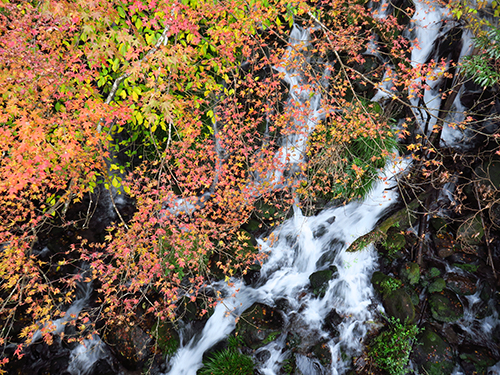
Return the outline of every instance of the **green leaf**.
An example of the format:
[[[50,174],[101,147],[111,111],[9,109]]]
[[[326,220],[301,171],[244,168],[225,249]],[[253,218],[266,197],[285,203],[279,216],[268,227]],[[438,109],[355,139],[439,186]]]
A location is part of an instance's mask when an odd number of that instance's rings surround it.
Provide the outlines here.
[[[113,61],[112,70],[116,72],[117,71],[119,67],[120,61],[118,58],[115,58]]]
[[[112,181],[112,183],[113,187],[118,188],[116,189],[120,188],[121,184],[119,180],[115,177],[117,176],[113,176]]]
[[[117,10],[121,18],[126,18],[126,14],[123,8],[122,7],[118,7]]]

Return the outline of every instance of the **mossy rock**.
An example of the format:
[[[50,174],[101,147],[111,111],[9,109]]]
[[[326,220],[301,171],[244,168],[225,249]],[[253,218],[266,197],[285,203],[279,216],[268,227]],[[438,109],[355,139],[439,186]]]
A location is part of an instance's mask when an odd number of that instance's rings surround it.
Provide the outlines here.
[[[432,315],[435,320],[446,323],[454,322],[458,320],[463,317],[464,311],[463,306],[456,294],[449,290],[445,290],[439,293],[433,293],[429,299],[429,303]]]
[[[386,275],[383,273],[379,271],[375,271],[372,276],[371,281],[372,284],[375,290],[382,295],[382,293],[383,295],[385,290],[383,287],[384,283],[386,283],[391,277]]]
[[[334,270],[330,269],[327,269],[319,271],[313,273],[309,276],[310,284],[314,294],[319,297],[324,297],[326,291],[328,287],[329,282],[332,278],[334,274]]]
[[[443,218],[439,217],[432,217],[429,221],[430,226],[437,232],[446,232],[447,227],[447,223]]]
[[[485,162],[481,165],[475,168],[476,175],[481,179],[480,183],[492,188],[494,190],[500,190],[500,160],[496,157],[492,158],[492,159]]]
[[[255,349],[272,341],[278,337],[282,330],[283,326],[283,320],[281,314],[276,310],[263,304],[256,303],[244,312],[238,321],[236,328],[237,333],[242,339],[245,345],[250,348]]]
[[[471,246],[480,244],[484,235],[484,229],[480,219],[479,215],[470,218],[463,222],[460,226],[457,231],[457,238],[464,243]]]
[[[475,345],[464,345],[459,348],[459,360],[462,367],[466,375],[487,375],[487,368],[492,366],[497,362],[490,350],[484,347],[479,347]]]
[[[163,321],[159,321],[151,329],[151,334],[156,340],[159,350],[164,354],[171,356],[176,352],[179,347],[180,343],[179,336],[172,323]]]
[[[450,375],[454,369],[455,365],[453,358],[453,354],[451,346],[438,334],[429,326],[426,326],[424,330],[417,338],[417,342],[415,346],[412,355],[413,362],[418,366],[421,374],[432,375]]]
[[[387,237],[383,244],[384,247],[391,256],[393,254],[404,248],[406,244],[406,240],[404,235],[397,231],[395,231],[389,230],[387,236]]]
[[[427,277],[431,279],[437,277],[441,275],[441,271],[437,268],[435,267],[433,267],[429,269],[427,273]]]
[[[417,306],[419,304],[420,300],[418,293],[411,287],[405,287],[404,289],[410,297],[412,302],[414,306]]]
[[[459,295],[472,295],[476,293],[477,289],[476,280],[472,277],[459,274],[455,273],[450,273],[445,276],[447,287],[455,293]]]
[[[443,291],[446,287],[446,283],[444,279],[442,278],[438,278],[429,285],[428,290],[429,293],[438,293]]]
[[[420,278],[420,269],[417,263],[411,262],[409,262],[404,265],[403,266],[400,271],[401,278],[407,281],[412,285],[413,285],[417,284]]]
[[[404,289],[399,289],[387,294],[383,298],[383,305],[385,310],[388,315],[400,320],[402,322],[412,323],[415,318],[415,309],[414,305],[410,296]]]

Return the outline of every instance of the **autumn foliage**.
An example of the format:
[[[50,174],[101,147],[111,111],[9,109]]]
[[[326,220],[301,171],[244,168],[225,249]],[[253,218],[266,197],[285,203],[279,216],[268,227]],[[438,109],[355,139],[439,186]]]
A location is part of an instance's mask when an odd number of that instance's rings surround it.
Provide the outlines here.
[[[400,16],[373,17],[379,4],[354,1],[209,0],[47,1],[4,1],[0,8],[0,123],[0,200],[2,207],[0,222],[0,274],[2,282],[0,315],[4,325],[0,344],[15,342],[21,349],[41,326],[45,340],[51,341],[51,321],[62,316],[69,303],[75,299],[74,288],[82,273],[47,277],[51,265],[43,264],[33,250],[39,235],[52,225],[80,229],[83,222],[66,220],[66,212],[91,193],[110,190],[133,199],[136,212],[128,221],[119,216],[102,242],[81,241],[71,246],[59,265],[89,263],[98,294],[99,318],[122,322],[136,313],[137,305],[160,318],[174,319],[181,297],[194,301],[217,271],[229,276],[243,273],[262,258],[241,229],[256,209],[255,203],[279,195],[282,213],[293,203],[293,192],[312,205],[320,198],[339,198],[341,194],[328,195],[336,185],[361,187],[380,170],[394,151],[387,140],[395,138],[390,114],[369,100],[383,83],[384,64],[370,64],[375,58],[364,53],[375,43],[392,67],[394,86],[388,95],[409,105],[408,88],[417,96],[424,93],[429,71],[436,72],[441,63],[413,65],[409,63],[410,40],[402,31],[414,11],[410,8],[402,10]],[[307,120],[316,115],[318,126],[302,160],[290,166],[290,158],[279,153],[283,138],[308,134]],[[351,146],[367,139],[380,140],[369,145],[377,151],[367,161],[354,157]],[[310,30],[310,43],[288,40],[292,26]],[[286,72],[300,76],[301,87],[290,87],[284,80]],[[19,318],[28,321],[24,330],[14,333],[8,327]],[[310,101],[321,96],[321,113],[312,113]],[[413,121],[410,110],[401,135],[409,134]],[[289,102],[289,91],[300,93],[302,101]],[[361,189],[346,198],[357,198]],[[445,65],[437,74],[445,74]]]

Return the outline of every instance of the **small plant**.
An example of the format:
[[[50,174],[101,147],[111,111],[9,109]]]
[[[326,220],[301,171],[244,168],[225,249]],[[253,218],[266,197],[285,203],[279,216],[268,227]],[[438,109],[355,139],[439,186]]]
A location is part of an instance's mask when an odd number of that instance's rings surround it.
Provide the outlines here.
[[[214,353],[211,358],[208,359],[204,365],[204,367],[199,370],[198,375],[252,375],[254,370],[254,364],[252,358],[239,352],[237,349],[230,347],[221,351]]]
[[[403,375],[407,373],[405,368],[408,364],[413,343],[420,330],[415,324],[402,324],[399,319],[388,317],[389,328],[378,335],[374,340],[371,348],[369,354],[380,368],[387,371],[391,375]]]
[[[389,294],[400,288],[402,285],[402,281],[391,277],[382,281],[380,284],[384,294]]]
[[[281,332],[272,332],[263,340],[263,344],[265,345],[275,340],[279,336]]]

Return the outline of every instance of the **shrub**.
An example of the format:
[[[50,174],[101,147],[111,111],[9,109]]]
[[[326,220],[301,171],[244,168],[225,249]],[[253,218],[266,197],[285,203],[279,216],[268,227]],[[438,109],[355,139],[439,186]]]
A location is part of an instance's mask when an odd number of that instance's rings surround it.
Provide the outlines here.
[[[370,356],[381,369],[385,370],[391,375],[403,375],[408,372],[404,369],[408,364],[413,343],[420,330],[415,324],[402,324],[399,319],[388,317],[389,329],[382,332],[373,340],[373,344],[369,352]]]
[[[215,353],[205,363],[203,368],[199,370],[198,375],[252,375],[254,370],[254,364],[252,358],[239,352],[237,349],[231,347]]]

